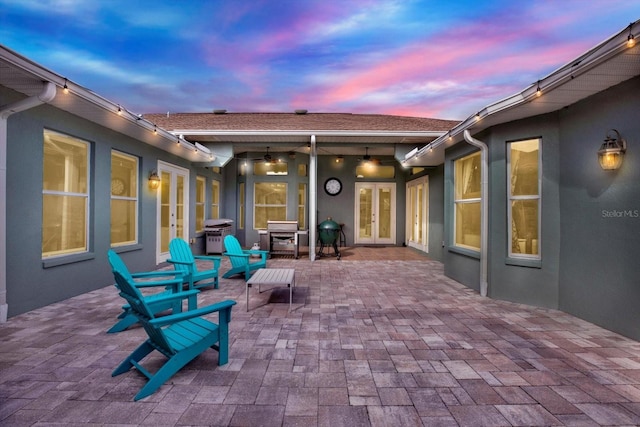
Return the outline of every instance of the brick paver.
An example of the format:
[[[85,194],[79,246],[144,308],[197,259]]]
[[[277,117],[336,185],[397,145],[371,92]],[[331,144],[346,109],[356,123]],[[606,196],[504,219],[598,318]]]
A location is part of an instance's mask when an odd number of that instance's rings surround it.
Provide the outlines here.
[[[444,276],[442,265],[409,248],[342,248],[342,260],[328,257],[312,263],[307,259],[272,258],[268,267],[296,269],[293,310],[288,312],[288,289],[251,293],[251,310],[246,313],[243,278],[220,279],[220,289],[201,292],[199,306],[230,298],[236,300],[231,322],[229,364],[218,368],[216,351],[206,351],[152,395],[136,403],[132,399],[145,380],[135,370],[113,378],[110,371],[146,337],[138,326],[117,334],[105,334],[115,321],[122,302],[111,286],[14,317],[0,327],[0,425],[17,426],[65,424],[128,425],[294,425],[317,426],[420,425],[431,426],[640,425],[640,343],[561,312],[488,299]],[[229,268],[226,259],[221,270]]]

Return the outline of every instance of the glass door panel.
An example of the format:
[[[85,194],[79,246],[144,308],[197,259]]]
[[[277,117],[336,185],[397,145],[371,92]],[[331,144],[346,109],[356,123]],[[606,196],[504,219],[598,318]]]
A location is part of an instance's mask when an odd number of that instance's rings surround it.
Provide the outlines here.
[[[395,210],[395,183],[356,183],[356,209],[355,214],[357,229],[355,244],[395,244]]]
[[[156,257],[157,263],[165,262],[169,255],[169,243],[172,239],[178,237],[188,241],[188,183],[189,171],[185,169],[166,163],[159,162],[158,168],[161,181],[158,200],[158,228],[157,253]]]
[[[407,183],[406,235],[407,245],[426,252],[428,251],[427,241],[428,223],[428,177],[424,177]]]
[[[372,235],[373,215],[372,211],[373,205],[373,192],[371,188],[362,188],[358,191],[359,203],[358,215],[359,221],[358,220],[359,226],[357,227],[358,233],[358,239],[361,241],[372,239]]]

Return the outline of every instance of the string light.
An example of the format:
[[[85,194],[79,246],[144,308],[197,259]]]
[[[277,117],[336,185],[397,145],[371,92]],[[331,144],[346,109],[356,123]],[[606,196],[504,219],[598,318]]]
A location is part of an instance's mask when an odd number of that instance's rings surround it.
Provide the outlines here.
[[[67,84],[67,80],[66,77],[64,82],[63,89],[63,93],[67,94],[69,93],[69,89]]]
[[[630,48],[634,46],[635,44],[635,38],[632,32],[633,23],[632,22],[629,26],[629,34],[627,40],[627,46]]]
[[[537,84],[536,96],[540,96],[542,93],[540,86],[539,80]]]
[[[120,105],[118,105],[118,109],[117,111],[118,115],[122,115],[122,109]]]
[[[153,132],[155,134],[157,134],[157,127],[154,123],[154,127]]]

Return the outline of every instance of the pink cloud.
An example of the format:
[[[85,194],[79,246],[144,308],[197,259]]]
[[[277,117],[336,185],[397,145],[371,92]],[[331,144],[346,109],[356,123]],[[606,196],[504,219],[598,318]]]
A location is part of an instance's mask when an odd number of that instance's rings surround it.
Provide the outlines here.
[[[546,73],[560,66],[588,48],[588,43],[583,40],[573,41],[566,44],[548,44],[537,44],[540,40],[539,34],[551,34],[554,27],[566,25],[567,18],[552,20],[550,29],[548,20],[527,26],[518,26],[518,31],[508,28],[490,26],[482,22],[444,33],[401,50],[362,70],[345,72],[337,84],[335,80],[324,86],[314,87],[294,98],[294,103],[312,99],[319,108],[355,103],[373,93],[386,91],[389,87],[406,86],[412,81],[417,87],[422,82],[450,81],[464,87],[466,91],[475,92],[472,87],[495,86],[492,101],[511,94],[533,82],[524,82],[516,89],[508,83],[516,76],[530,75],[540,79]],[[389,106],[391,112],[407,112],[407,107]],[[428,98],[429,94],[424,94],[424,99]],[[435,111],[431,107],[426,111]]]

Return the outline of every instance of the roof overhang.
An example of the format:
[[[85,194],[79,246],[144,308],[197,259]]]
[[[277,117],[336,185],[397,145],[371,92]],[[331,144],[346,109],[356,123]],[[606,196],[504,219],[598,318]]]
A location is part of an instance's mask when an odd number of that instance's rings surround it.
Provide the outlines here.
[[[35,96],[41,92],[45,82],[50,82],[56,85],[58,91],[50,104],[62,110],[97,124],[119,132],[141,142],[151,145],[193,162],[215,161],[215,154],[205,147],[200,147],[161,128],[140,116],[126,110],[123,106],[108,100],[85,88],[71,81],[0,45],[0,85],[11,89],[28,97]]]

